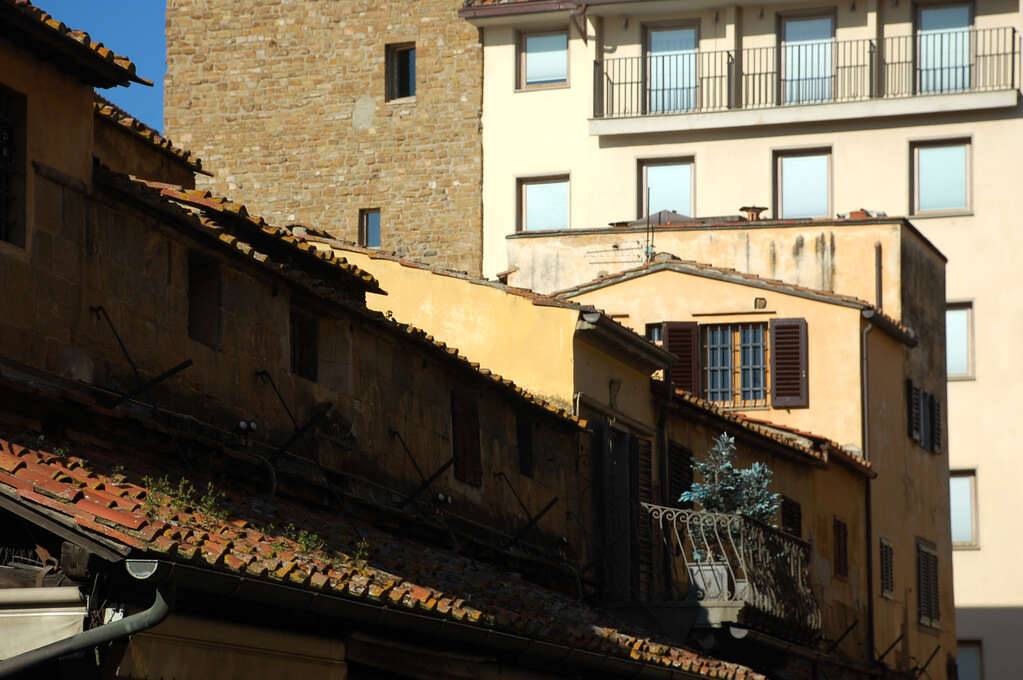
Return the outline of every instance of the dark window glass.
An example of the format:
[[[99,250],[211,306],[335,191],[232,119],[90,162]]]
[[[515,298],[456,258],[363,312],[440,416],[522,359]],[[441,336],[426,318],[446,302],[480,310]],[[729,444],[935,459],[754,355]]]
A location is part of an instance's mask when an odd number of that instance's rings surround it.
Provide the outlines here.
[[[190,337],[213,348],[219,348],[222,337],[221,304],[222,284],[219,263],[214,259],[196,252],[189,252],[188,259],[188,331]]]
[[[414,96],[416,92],[416,52],[414,42],[387,46],[386,59],[387,83],[387,91],[386,96],[388,100]]]
[[[662,340],[662,323],[653,323],[651,324],[646,324],[645,329],[645,338],[652,342],[658,342]]]
[[[291,368],[292,372],[311,381],[317,380],[318,368],[318,319],[292,310],[290,316]]]

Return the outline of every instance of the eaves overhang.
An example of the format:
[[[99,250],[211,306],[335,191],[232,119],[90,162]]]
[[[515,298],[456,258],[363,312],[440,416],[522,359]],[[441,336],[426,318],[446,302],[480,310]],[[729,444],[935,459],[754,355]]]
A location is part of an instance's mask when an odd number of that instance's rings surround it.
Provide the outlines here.
[[[650,372],[668,367],[676,361],[675,356],[651,343],[637,334],[612,320],[598,310],[585,310],[580,312],[576,327],[577,333],[585,339],[609,352],[616,357],[626,357],[630,360],[638,363],[640,367]]]

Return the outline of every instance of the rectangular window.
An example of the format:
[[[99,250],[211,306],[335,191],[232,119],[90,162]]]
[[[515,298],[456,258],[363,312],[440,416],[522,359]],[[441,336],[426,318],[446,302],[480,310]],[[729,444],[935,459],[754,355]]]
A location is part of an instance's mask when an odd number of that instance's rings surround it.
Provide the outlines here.
[[[780,509],[781,515],[781,526],[782,530],[798,538],[802,538],[802,522],[801,505],[796,501],[783,495]]]
[[[894,597],[894,590],[895,586],[894,575],[894,552],[891,543],[882,537],[880,543],[881,587],[882,595],[886,597]]]
[[[975,641],[959,640],[957,643],[957,680],[983,680],[982,645],[980,640]]]
[[[318,319],[291,309],[290,319],[291,372],[308,380],[316,381],[318,373]]]
[[[834,77],[832,56],[834,32],[834,17],[828,16],[787,18],[782,21],[782,75],[781,90],[784,104],[821,102],[831,100],[833,95],[833,81]]]
[[[359,219],[359,232],[358,237],[360,245],[371,248],[379,248],[381,245],[381,217],[379,209],[366,209],[360,210]]]
[[[482,472],[479,419],[477,403],[472,394],[451,391],[451,416],[452,450],[456,479],[475,486],[480,486],[482,481]]]
[[[534,463],[533,436],[533,420],[528,416],[520,413],[516,418],[516,439],[519,462],[519,470],[522,475],[528,477],[533,477]]]
[[[569,180],[567,176],[556,176],[552,177],[519,180],[519,231],[542,230],[558,230],[567,229],[569,224]]]
[[[831,155],[829,150],[808,151],[780,153],[776,155],[776,214],[782,219],[795,219],[819,217],[826,217],[830,215]]]
[[[974,470],[961,470],[950,472],[950,507],[952,543],[954,547],[977,547],[976,502],[976,478]]]
[[[538,33],[524,33],[520,34],[518,68],[519,72],[518,85],[519,89],[548,87],[566,85],[568,81],[568,35],[566,31]]]
[[[696,110],[699,91],[697,70],[698,33],[696,27],[651,28],[647,32],[647,51],[645,68],[647,77],[647,111],[654,113],[664,113]]]
[[[940,624],[940,606],[938,576],[938,559],[935,547],[932,543],[918,539],[916,549],[918,622],[924,625],[936,627]]]
[[[948,303],[946,310],[946,349],[947,377],[951,380],[973,378],[973,316],[972,301],[961,303]]]
[[[387,45],[385,62],[386,74],[386,101],[390,100],[416,96],[416,57],[415,42]]]
[[[214,259],[191,250],[188,254],[188,331],[191,338],[216,349],[220,347],[222,336],[221,305],[222,286],[219,262]]]
[[[745,407],[767,406],[768,369],[767,324],[756,323],[752,324],[723,324],[702,326],[705,396],[710,401],[723,402]]]
[[[642,218],[663,211],[669,211],[685,216],[693,216],[693,163],[691,159],[674,159],[672,160],[640,161],[640,194],[638,202],[640,206],[639,217]]]
[[[26,115],[26,99],[23,95],[0,85],[0,241],[7,242],[19,247],[24,247],[26,243],[26,152],[27,138]]]
[[[833,570],[834,576],[841,578],[847,578],[849,572],[848,549],[848,529],[846,523],[834,517],[833,526]]]
[[[913,213],[918,214],[934,212],[965,212],[970,210],[970,143],[965,140],[921,143],[912,145],[914,180]]]
[[[924,93],[954,92],[969,89],[971,80],[970,66],[972,9],[969,4],[920,7],[917,22],[917,57],[918,63],[917,86],[919,92]]]
[[[658,343],[662,341],[663,333],[663,323],[651,323],[645,325],[645,336],[647,340],[654,343]]]

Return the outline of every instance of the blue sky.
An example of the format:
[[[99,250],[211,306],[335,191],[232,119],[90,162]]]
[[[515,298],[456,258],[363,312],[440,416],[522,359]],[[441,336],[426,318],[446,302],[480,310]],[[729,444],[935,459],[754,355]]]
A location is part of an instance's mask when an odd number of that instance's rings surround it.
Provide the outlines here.
[[[132,58],[139,75],[154,82],[153,88],[134,83],[129,87],[118,87],[98,90],[102,95],[150,126],[163,132],[163,84],[166,66],[165,34],[164,30],[165,0],[50,0],[34,0],[34,4],[74,29],[87,31],[92,39],[102,43],[117,53]]]

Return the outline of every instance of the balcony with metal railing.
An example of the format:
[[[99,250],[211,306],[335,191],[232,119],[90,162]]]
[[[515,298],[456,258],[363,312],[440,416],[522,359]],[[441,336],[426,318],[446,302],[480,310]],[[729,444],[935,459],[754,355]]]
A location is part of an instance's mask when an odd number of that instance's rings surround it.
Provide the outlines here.
[[[996,28],[952,30],[873,39],[808,41],[771,46],[717,51],[683,50],[669,54],[602,59],[594,62],[594,134],[614,134],[615,126],[600,126],[601,121],[623,121],[631,119],[670,118],[675,122],[661,125],[637,124],[618,126],[623,133],[754,124],[925,112],[939,103],[918,104],[924,96],[1008,93],[1011,97],[960,99],[951,109],[1014,105],[1020,66],[1020,40],[1015,27]],[[810,105],[837,105],[859,102],[892,102],[891,112],[875,106],[873,111],[832,106],[806,112]],[[731,122],[720,114],[687,123],[682,118],[725,112],[746,112]],[[773,122],[763,109],[787,109]],[[940,110],[949,110],[948,102],[940,102]]]
[[[642,503],[651,525],[654,571],[660,572],[659,585],[660,597],[651,598],[649,608],[667,621],[671,610],[698,610],[696,615],[676,617],[697,626],[716,627],[733,624],[801,642],[810,642],[819,637],[821,629],[821,611],[811,586],[809,572],[811,553],[809,544],[791,535],[741,515],[706,512]]]

